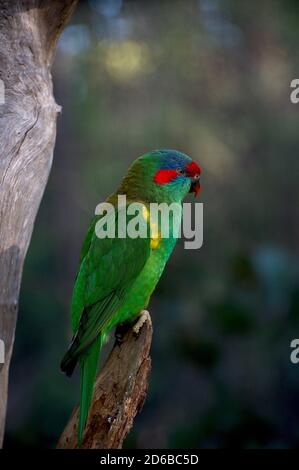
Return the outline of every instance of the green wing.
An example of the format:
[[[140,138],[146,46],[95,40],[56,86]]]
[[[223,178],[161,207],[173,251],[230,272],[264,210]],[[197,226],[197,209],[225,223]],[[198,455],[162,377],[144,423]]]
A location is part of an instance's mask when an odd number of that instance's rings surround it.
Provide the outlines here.
[[[95,227],[97,222],[100,218],[100,216],[94,216],[92,220],[91,221],[88,231],[82,245],[80,255],[80,264],[88,253],[95,229]]]
[[[76,355],[79,355],[91,345],[101,331],[111,320],[122,303],[124,297],[143,268],[150,254],[150,238],[107,238],[99,239],[95,233],[95,225],[99,218],[93,220],[83,247],[85,254],[80,267],[73,294],[72,307],[72,323],[74,331],[77,335]],[[115,229],[117,234],[119,217],[126,208],[126,206],[115,213]]]

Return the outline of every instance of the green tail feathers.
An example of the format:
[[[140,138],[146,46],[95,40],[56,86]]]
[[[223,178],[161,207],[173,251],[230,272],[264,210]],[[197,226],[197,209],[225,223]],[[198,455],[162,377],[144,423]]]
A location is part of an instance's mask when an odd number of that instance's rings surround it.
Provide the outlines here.
[[[80,373],[81,377],[80,386],[80,409],[79,414],[78,437],[78,442],[79,448],[81,445],[84,431],[86,424],[91,403],[93,394],[94,385],[97,369],[99,358],[99,354],[103,341],[103,337],[101,333],[98,337],[90,347],[87,352],[83,354],[79,360],[80,364]]]

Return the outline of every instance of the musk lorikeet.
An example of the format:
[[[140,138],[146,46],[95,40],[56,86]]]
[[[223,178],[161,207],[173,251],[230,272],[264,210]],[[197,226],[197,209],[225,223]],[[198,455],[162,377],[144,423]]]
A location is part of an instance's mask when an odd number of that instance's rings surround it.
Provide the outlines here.
[[[181,223],[181,212],[171,224],[168,239],[152,234],[144,238],[118,238],[99,238],[95,232],[96,224],[101,216],[94,217],[82,247],[80,265],[73,292],[71,309],[72,317],[73,339],[61,363],[61,370],[70,376],[79,360],[81,376],[81,394],[78,433],[79,444],[81,443],[93,394],[93,390],[100,350],[106,335],[112,328],[121,323],[133,320],[146,307],[177,240],[177,229]],[[200,189],[199,177],[201,168],[189,156],[174,150],[163,149],[147,153],[134,161],[116,192],[106,199],[115,207],[115,227],[130,203],[137,202],[143,205],[149,229],[151,224],[149,213],[150,203],[178,203],[180,207],[183,199],[190,192],[198,193]],[[117,207],[118,195],[126,195],[126,206],[122,208]]]

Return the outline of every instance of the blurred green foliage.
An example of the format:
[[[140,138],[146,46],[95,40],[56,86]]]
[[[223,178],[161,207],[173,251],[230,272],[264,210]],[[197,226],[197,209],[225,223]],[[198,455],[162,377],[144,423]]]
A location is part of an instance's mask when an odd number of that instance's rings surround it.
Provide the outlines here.
[[[289,0],[238,2],[232,0],[140,1],[93,0],[79,3],[77,11],[61,37],[53,72],[56,99],[64,108],[58,123],[58,136],[52,173],[38,216],[24,271],[19,318],[11,375],[6,446],[54,446],[79,395],[78,375],[70,380],[59,374],[59,363],[70,335],[69,304],[82,240],[96,205],[115,189],[131,161],[143,152],[160,147],[176,148],[190,154],[202,167],[202,201],[204,205],[204,246],[195,253],[184,249],[180,241],[149,307],[154,321],[153,365],[147,401],[126,442],[126,447],[299,447],[299,369],[289,361],[290,341],[299,335],[298,235],[299,158],[298,121],[299,108],[289,102],[290,81],[299,75],[298,40],[298,2]]]

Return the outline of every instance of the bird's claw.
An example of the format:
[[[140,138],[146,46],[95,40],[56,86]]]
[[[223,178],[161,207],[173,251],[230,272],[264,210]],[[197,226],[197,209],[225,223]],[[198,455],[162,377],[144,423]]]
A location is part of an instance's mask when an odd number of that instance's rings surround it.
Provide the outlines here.
[[[117,344],[120,345],[124,342],[124,337],[128,330],[130,326],[130,324],[125,322],[118,325],[115,331],[115,335],[114,333],[115,339]]]
[[[119,333],[120,332],[115,332],[115,339],[117,344],[119,345],[123,343],[123,334]]]
[[[146,310],[142,310],[134,326],[133,327],[133,332],[134,336],[138,336],[141,329],[144,323],[147,321],[151,324],[151,318],[149,312]]]

